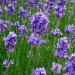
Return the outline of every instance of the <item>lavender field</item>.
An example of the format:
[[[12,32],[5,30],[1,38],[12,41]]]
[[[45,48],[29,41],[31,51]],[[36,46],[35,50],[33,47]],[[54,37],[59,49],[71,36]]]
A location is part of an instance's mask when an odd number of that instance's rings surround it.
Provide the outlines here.
[[[0,0],[0,75],[75,75],[75,0]]]

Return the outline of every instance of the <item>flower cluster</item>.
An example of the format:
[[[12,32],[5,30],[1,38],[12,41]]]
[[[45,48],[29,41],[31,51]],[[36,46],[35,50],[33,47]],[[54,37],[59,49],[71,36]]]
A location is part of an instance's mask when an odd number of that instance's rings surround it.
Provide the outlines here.
[[[47,29],[48,25],[48,17],[46,16],[47,15],[41,12],[40,12],[36,13],[36,14],[31,16],[30,19],[31,31],[31,32],[39,34],[42,34],[46,32],[48,28]]]
[[[62,18],[60,17],[64,16],[66,7],[65,4],[66,1],[64,0],[58,0],[58,2],[55,6],[55,12],[54,12],[56,16],[56,18]]]
[[[52,30],[52,34],[55,36],[57,36],[62,34],[60,30],[61,29],[55,28],[56,29]]]
[[[15,10],[15,7],[14,2],[9,2],[8,6],[6,10],[10,16],[11,15],[14,14]]]
[[[68,24],[65,29],[66,34],[67,33],[71,33],[73,30],[73,26],[74,25]]]
[[[10,53],[12,53],[14,50],[15,44],[16,46],[16,41],[17,35],[13,32],[9,32],[8,36],[7,37],[3,39],[5,43],[5,49]]]
[[[55,3],[55,0],[48,0],[44,3],[46,4],[43,4],[43,8],[46,12],[46,10],[49,12],[51,12],[54,7]]]
[[[36,6],[37,5],[39,0],[25,0],[25,3],[30,7]]]
[[[19,35],[21,36],[25,35],[25,34],[27,31],[27,29],[25,25],[21,25],[19,28]]]
[[[44,43],[44,39],[43,41],[42,38],[37,34],[31,33],[31,36],[29,36],[28,41],[29,44],[34,45],[42,45],[40,44]]]
[[[28,15],[27,11],[22,7],[20,7],[19,11],[19,15],[22,19],[26,19],[26,18]]]
[[[32,71],[32,75],[47,75],[44,67],[40,68],[37,68]]]
[[[1,6],[0,7],[0,19],[2,16],[3,10]]]
[[[53,72],[60,73],[62,68],[62,65],[59,64],[55,62],[53,62],[52,65],[51,69]]]
[[[75,42],[75,32],[74,30],[71,36],[71,39],[74,44]]]
[[[20,26],[19,22],[18,21],[14,23],[14,27],[18,29]]]
[[[75,73],[75,53],[71,54],[72,55],[68,58],[70,59],[65,63],[64,71],[65,69],[66,74],[64,75],[74,75]]]
[[[68,48],[69,50],[70,44],[68,42],[68,38],[66,37],[62,37],[64,38],[60,38],[57,42],[57,51],[56,49],[55,54],[56,56],[61,58],[64,57],[67,51]]]
[[[7,68],[14,64],[15,63],[11,60],[6,60],[6,58],[3,62],[3,66],[6,68]]]
[[[6,21],[4,21],[0,20],[0,32],[1,34],[4,30],[5,32],[5,30],[8,26],[10,24]]]
[[[8,3],[8,0],[0,0],[0,2],[6,4],[4,3]]]

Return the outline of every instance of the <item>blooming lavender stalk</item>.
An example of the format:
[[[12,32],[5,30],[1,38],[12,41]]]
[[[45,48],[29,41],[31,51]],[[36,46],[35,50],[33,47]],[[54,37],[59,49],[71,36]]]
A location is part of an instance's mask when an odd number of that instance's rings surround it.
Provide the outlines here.
[[[55,12],[54,12],[56,16],[56,18],[60,18],[64,16],[65,14],[65,6],[61,7],[63,6],[60,6],[56,5],[55,8]]]
[[[6,10],[8,13],[10,15],[14,14],[15,10],[14,3],[11,2],[10,1]]]
[[[39,34],[42,34],[46,32],[48,28],[48,19],[47,15],[41,12],[40,12],[36,13],[36,14],[31,16],[30,19],[31,31],[31,32]]]
[[[6,60],[6,58],[3,62],[3,66],[6,68],[7,68],[14,64],[15,63],[11,60]]]
[[[0,7],[0,19],[2,16],[3,10],[1,6]]]
[[[55,12],[54,12],[56,16],[57,20],[58,19],[65,15],[66,4],[65,6],[66,1],[64,0],[58,0],[58,2],[55,6]]]
[[[65,29],[66,34],[67,33],[71,33],[73,30],[73,26],[74,25],[68,24]]]
[[[29,36],[28,41],[29,44],[34,45],[42,45],[40,44],[44,43],[44,39],[43,41],[42,38],[37,34],[31,33],[31,36]]]
[[[8,51],[6,52],[12,53],[14,50],[15,44],[16,46],[16,41],[17,35],[13,32],[9,32],[8,36],[7,37],[3,39],[5,43],[5,49]]]
[[[14,23],[14,27],[18,29],[20,26],[19,22],[18,21]]]
[[[64,71],[65,69],[66,75],[74,75],[75,73],[75,53],[71,54],[72,55],[68,58],[70,59],[65,63]]]
[[[54,7],[55,4],[55,0],[46,0],[46,1],[43,5],[43,9],[47,11],[47,12],[51,12]]]
[[[68,42],[68,38],[66,37],[62,37],[64,38],[60,38],[57,42],[57,50],[55,51],[55,55],[60,58],[63,58],[65,55],[70,46],[70,44]]]
[[[55,36],[58,36],[62,34],[60,30],[61,29],[55,28],[56,29],[52,30],[52,34]]]
[[[10,24],[6,21],[4,21],[0,20],[0,32],[1,34],[4,30],[5,32],[5,30],[8,26]]]
[[[15,63],[11,60],[4,59],[3,62],[3,71],[2,75],[7,75],[7,69]]]
[[[0,0],[0,2],[5,4],[8,3],[8,0]]]
[[[59,74],[61,71],[62,65],[59,64],[55,62],[52,62],[52,66],[51,69],[54,73],[55,72]]]
[[[25,3],[30,7],[37,6],[37,5],[39,1],[40,0],[25,0]]]
[[[71,39],[74,44],[75,42],[75,32],[74,30],[71,36]]]
[[[44,67],[40,68],[33,69],[32,74],[33,75],[47,75]]]
[[[19,15],[22,19],[26,19],[27,15],[28,17],[28,12],[22,7],[20,7],[19,11]]]
[[[27,31],[27,29],[25,25],[21,25],[19,28],[19,34],[21,37],[24,36]]]

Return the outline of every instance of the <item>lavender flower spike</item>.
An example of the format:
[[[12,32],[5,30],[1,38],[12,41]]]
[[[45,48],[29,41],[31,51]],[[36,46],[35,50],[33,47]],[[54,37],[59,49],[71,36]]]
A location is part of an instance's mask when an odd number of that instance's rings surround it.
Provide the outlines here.
[[[35,14],[30,17],[30,19],[31,31],[32,32],[39,34],[42,34],[46,32],[48,28],[48,19],[47,15],[41,12],[39,12]]]
[[[19,35],[21,36],[25,35],[25,34],[27,31],[27,29],[25,25],[21,25],[19,28]]]
[[[6,60],[6,58],[3,62],[3,66],[6,68],[7,68],[14,64],[15,63],[11,60]]]
[[[52,30],[53,35],[56,36],[57,36],[62,34],[60,30],[61,29],[55,28],[56,29]]]
[[[2,16],[3,10],[1,6],[0,7],[0,19]]]
[[[68,24],[65,29],[66,34],[67,33],[71,33],[73,30],[73,26],[74,25]]]
[[[14,50],[15,44],[16,46],[16,41],[17,35],[13,32],[9,32],[8,36],[7,37],[3,39],[5,43],[5,49],[8,51],[6,52],[12,53]]]
[[[52,65],[51,69],[54,73],[55,72],[59,74],[61,71],[62,65],[58,64],[55,62],[53,62]]]
[[[28,17],[28,12],[22,7],[20,7],[19,12],[19,14],[20,18],[25,19],[26,19],[27,15]]]
[[[32,71],[32,75],[47,75],[44,67],[40,68],[37,68]]]
[[[43,41],[42,38],[37,34],[31,33],[31,36],[29,36],[28,41],[29,44],[34,45],[40,45],[44,43],[44,39]]]

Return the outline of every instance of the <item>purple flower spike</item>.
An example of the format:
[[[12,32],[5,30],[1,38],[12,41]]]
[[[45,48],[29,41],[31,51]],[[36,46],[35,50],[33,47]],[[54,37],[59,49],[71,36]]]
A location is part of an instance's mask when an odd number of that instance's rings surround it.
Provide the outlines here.
[[[48,19],[47,15],[41,12],[40,12],[36,13],[36,14],[31,16],[30,19],[31,28],[31,32],[38,34],[42,34],[46,32],[48,29]]]
[[[10,15],[14,14],[15,10],[14,5],[11,1],[8,5],[7,10],[8,14]]]
[[[6,60],[6,58],[3,62],[3,66],[6,68],[7,68],[14,64],[15,63],[11,60]]]
[[[28,12],[22,7],[20,7],[19,11],[19,15],[22,19],[26,19],[27,15],[28,17]]]
[[[2,16],[3,10],[1,6],[0,7],[0,19]]]
[[[53,62],[52,65],[51,69],[54,73],[55,72],[59,74],[61,71],[62,65],[59,64],[55,62]]]
[[[47,75],[44,67],[40,68],[33,69],[32,74],[33,75]]]
[[[0,0],[0,2],[5,4],[8,3],[8,0]]]
[[[18,28],[17,29],[21,26],[20,25],[18,21],[14,23],[14,27]]]
[[[66,5],[66,0],[58,0],[57,3],[58,5],[62,6]]]
[[[25,0],[25,3],[30,7],[37,6],[37,5],[39,1],[40,0]]]
[[[55,0],[46,0],[46,1],[43,5],[42,9],[44,10],[42,11],[46,11],[50,13],[53,9],[55,4]]]
[[[19,28],[19,33],[22,38],[23,34],[24,36],[27,31],[27,29],[25,25],[21,25]]]
[[[65,6],[61,6],[57,5],[55,7],[55,12],[54,12],[56,16],[56,18],[60,18],[64,16],[65,15],[65,11],[66,7]]]
[[[40,44],[44,43],[44,39],[43,41],[42,38],[37,34],[31,33],[31,35],[28,39],[28,43],[32,45],[42,45]]]
[[[72,55],[68,58],[70,59],[65,63],[65,65],[64,69],[67,75],[74,75],[75,73],[75,53],[71,54]]]
[[[65,29],[66,34],[67,33],[71,33],[73,30],[73,25],[68,24]]]
[[[57,48],[65,51],[68,49],[69,49],[70,45],[68,42],[68,38],[66,37],[62,37],[64,38],[60,38],[57,43]]]
[[[55,51],[55,55],[59,58],[64,58],[64,57],[66,54],[66,52],[62,50],[58,49]]]
[[[61,29],[55,28],[52,32],[54,36],[58,36],[62,34],[60,30]]]
[[[55,52],[55,55],[60,58],[67,58],[64,56],[68,55],[66,53],[70,46],[70,44],[68,42],[68,38],[66,37],[62,37],[64,38],[60,38],[57,42],[57,48]]]
[[[8,26],[9,25],[7,21],[4,21],[0,20],[0,32],[1,34],[4,30],[5,32],[5,30]]]
[[[16,46],[16,41],[17,35],[13,32],[9,32],[8,36],[5,38],[3,38],[3,39],[5,43],[5,47],[7,51],[7,52],[12,53],[14,50],[15,44]]]

